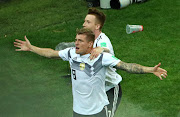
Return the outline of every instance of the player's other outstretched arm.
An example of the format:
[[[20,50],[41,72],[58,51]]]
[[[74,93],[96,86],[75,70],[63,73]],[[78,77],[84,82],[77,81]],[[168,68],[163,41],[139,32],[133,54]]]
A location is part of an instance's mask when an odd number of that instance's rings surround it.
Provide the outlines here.
[[[60,51],[56,51],[52,49],[48,48],[41,48],[31,45],[30,41],[28,40],[26,36],[24,37],[25,39],[25,41],[20,40],[16,39],[14,43],[14,46],[19,48],[21,49],[16,49],[16,51],[30,51],[45,57],[51,58],[55,58],[56,56],[56,58],[60,56],[59,55],[58,52]]]
[[[122,61],[120,61],[116,66],[117,70],[118,69],[124,70],[130,73],[140,74],[151,73],[152,73],[158,77],[162,80],[162,77],[166,78],[167,74],[167,71],[164,69],[160,68],[161,63],[158,63],[160,64],[153,66],[155,67],[150,67],[144,66],[134,63],[126,63]]]

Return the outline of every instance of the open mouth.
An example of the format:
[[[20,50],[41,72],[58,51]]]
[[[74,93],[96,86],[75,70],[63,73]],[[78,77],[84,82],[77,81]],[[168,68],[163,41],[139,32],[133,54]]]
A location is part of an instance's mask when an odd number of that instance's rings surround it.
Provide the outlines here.
[[[76,50],[79,50],[78,46],[77,48],[76,46]]]

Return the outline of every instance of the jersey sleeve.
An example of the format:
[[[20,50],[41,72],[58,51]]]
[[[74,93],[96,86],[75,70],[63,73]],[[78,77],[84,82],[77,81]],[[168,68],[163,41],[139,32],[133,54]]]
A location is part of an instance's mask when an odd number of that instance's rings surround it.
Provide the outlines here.
[[[111,54],[107,53],[103,53],[102,65],[104,66],[108,66],[113,67],[117,65],[121,60],[117,58]]]
[[[96,39],[94,47],[100,47],[108,49],[112,55],[114,55],[114,51],[111,43],[109,38],[104,34],[103,34],[97,39]]]
[[[110,49],[109,46],[110,42],[106,41],[108,40],[102,39],[98,41],[100,42],[97,43],[97,47],[101,47],[105,48]]]
[[[72,48],[67,48],[63,50],[58,51],[60,52],[59,53],[60,58],[64,60],[65,61],[69,61],[69,54],[67,53],[70,53],[70,49]]]

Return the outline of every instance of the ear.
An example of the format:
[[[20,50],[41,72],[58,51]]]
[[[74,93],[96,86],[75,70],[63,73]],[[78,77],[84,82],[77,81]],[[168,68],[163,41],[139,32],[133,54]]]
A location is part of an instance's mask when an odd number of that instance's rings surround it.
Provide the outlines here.
[[[90,41],[89,44],[89,48],[93,47],[93,41]]]
[[[96,24],[96,30],[100,29],[101,25],[100,24]]]

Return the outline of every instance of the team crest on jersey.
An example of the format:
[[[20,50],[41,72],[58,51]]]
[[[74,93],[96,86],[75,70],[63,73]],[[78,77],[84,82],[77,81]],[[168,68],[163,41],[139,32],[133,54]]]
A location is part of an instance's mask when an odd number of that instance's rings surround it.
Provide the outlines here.
[[[80,66],[80,70],[84,70],[85,68],[85,63],[80,63],[79,68]]]

